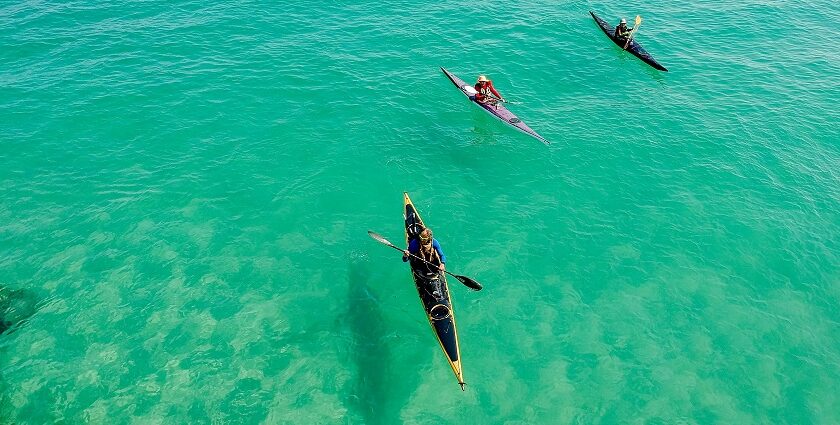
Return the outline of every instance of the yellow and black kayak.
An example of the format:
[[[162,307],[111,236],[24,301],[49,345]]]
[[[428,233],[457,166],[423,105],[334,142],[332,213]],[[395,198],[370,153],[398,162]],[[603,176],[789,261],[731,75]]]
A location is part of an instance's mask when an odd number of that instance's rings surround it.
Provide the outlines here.
[[[430,271],[428,266],[421,261],[412,258],[409,261],[415,285],[428,320],[455,375],[462,390],[464,390],[463,374],[454,312],[446,277],[444,273]],[[406,243],[418,237],[418,235],[425,227],[420,215],[409,197],[408,193],[404,193],[404,210]]]

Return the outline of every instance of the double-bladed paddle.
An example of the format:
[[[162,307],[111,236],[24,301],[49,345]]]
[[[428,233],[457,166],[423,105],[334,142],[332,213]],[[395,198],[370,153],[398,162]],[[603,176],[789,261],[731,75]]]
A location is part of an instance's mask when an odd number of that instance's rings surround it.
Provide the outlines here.
[[[469,288],[478,291],[482,289],[482,285],[476,281],[468,277],[460,275],[456,275],[448,271],[442,270],[446,273],[454,277],[463,284]],[[404,250],[396,246],[380,235],[374,232],[369,230],[368,233],[370,237],[383,244],[404,253]],[[434,266],[435,265],[413,254],[409,253],[410,256],[423,262]]]
[[[642,22],[642,19],[640,15],[637,15],[635,19],[634,27],[629,36],[623,48],[625,50],[626,50],[629,44]]]

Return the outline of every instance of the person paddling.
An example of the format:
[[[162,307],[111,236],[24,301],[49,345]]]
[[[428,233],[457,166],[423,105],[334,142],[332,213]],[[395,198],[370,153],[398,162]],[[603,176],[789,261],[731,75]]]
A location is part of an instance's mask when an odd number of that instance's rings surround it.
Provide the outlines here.
[[[431,275],[445,272],[445,266],[446,258],[438,241],[434,239],[431,229],[426,228],[419,233],[418,238],[410,240],[407,249],[403,251],[403,261],[407,262],[412,254],[428,262],[425,266]]]
[[[505,100],[494,87],[491,80],[487,79],[485,75],[480,75],[474,88],[477,93],[475,96],[475,100],[480,103],[485,103],[494,99],[491,95],[500,101],[505,102]]]
[[[625,18],[621,18],[619,25],[615,29],[614,36],[618,41],[622,42],[626,42],[634,28],[627,26],[627,22]]]

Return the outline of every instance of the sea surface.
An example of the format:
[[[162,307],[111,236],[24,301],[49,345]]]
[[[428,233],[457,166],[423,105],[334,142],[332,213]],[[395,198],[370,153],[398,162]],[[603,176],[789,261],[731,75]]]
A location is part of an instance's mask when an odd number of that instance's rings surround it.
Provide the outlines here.
[[[394,0],[342,2],[68,1],[10,0],[0,7],[0,424],[840,424],[840,52],[837,35],[840,11],[835,0],[639,2],[491,2]],[[462,392],[428,326],[408,269],[397,252],[368,238],[369,229],[403,245],[402,191],[409,193],[448,256],[447,270],[479,280],[485,289],[474,293],[450,278],[467,388]],[[469,82],[484,73],[510,102],[509,109],[552,143],[548,146],[501,123],[468,102],[440,71],[441,65]],[[637,40],[671,72],[658,72],[611,43],[589,17],[591,9],[611,22],[643,16]]]

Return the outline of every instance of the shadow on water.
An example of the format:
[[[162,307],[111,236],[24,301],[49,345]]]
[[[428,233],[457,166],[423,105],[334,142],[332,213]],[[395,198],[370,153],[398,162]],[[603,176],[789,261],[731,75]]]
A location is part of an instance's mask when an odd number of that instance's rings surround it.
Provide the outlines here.
[[[370,267],[364,259],[353,258],[349,266],[348,293],[348,309],[345,320],[352,337],[351,346],[349,354],[356,367],[356,376],[351,382],[347,392],[349,394],[347,402],[361,418],[361,423],[370,424],[387,424],[400,423],[399,413],[409,394],[404,395],[405,399],[401,401],[399,391],[395,391],[399,382],[393,382],[398,374],[394,371],[389,348],[394,332],[386,323],[381,308],[381,304],[369,286]],[[352,417],[350,423],[358,423]]]
[[[38,309],[40,305],[37,297],[33,292],[26,290],[13,290],[1,285],[0,286],[0,357],[3,357],[2,353],[5,349],[2,339],[6,338],[26,324],[28,320]],[[1,373],[0,376],[0,419],[5,418],[9,418],[10,409],[10,401],[8,400],[7,385]]]
[[[26,323],[29,318],[35,313],[38,307],[38,300],[34,293],[24,290],[12,290],[0,285],[0,335],[4,335],[13,332]]]

